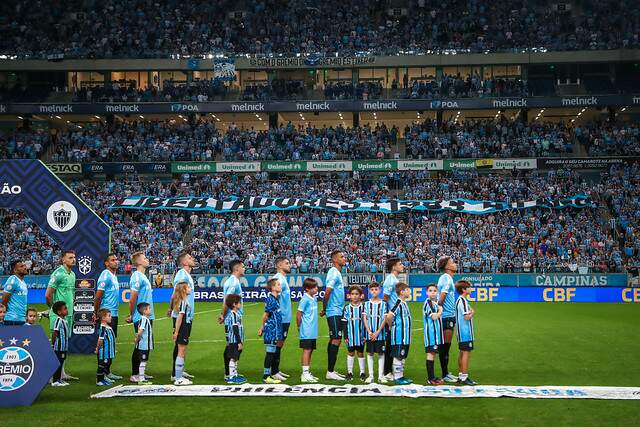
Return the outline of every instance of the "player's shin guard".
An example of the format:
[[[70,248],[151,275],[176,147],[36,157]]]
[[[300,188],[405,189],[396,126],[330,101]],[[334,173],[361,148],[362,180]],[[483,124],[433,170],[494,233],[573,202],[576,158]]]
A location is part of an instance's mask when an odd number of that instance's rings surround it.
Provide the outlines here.
[[[439,353],[439,359],[442,372],[442,378],[446,377],[449,372],[448,370],[449,356],[449,352],[451,345],[451,343],[444,343],[441,348],[440,352]]]
[[[175,378],[178,379],[182,378],[184,369],[184,358],[182,357],[176,357],[175,364]]]
[[[392,364],[394,379],[398,379],[402,377],[403,375],[403,364],[401,360],[393,357]]]
[[[172,377],[176,377],[176,371],[175,369],[176,361],[178,353],[178,346],[176,343],[174,346],[172,361]]]
[[[358,362],[359,370],[360,374],[366,373],[365,372],[365,358],[363,357],[358,357]]]
[[[329,342],[327,350],[328,352],[328,372],[334,372],[338,354],[339,350],[339,346],[335,345],[330,342]]]
[[[380,354],[379,356],[378,354],[378,376],[380,377],[384,376],[385,364],[386,363],[385,356],[384,354]]]
[[[145,379],[145,373],[147,362],[145,361],[141,361],[139,365],[139,367],[138,374],[140,379],[143,380]]]
[[[263,379],[265,379],[270,376],[272,372],[271,371],[273,363],[273,359],[276,353],[266,352],[264,362]]]
[[[138,375],[139,370],[141,362],[140,355],[138,349],[134,349],[131,360],[132,364],[132,376],[134,376]]]
[[[237,375],[237,365],[236,361],[232,360],[230,360],[228,370],[229,368],[229,376],[232,377],[236,377]]]
[[[348,355],[347,356],[347,371],[349,374],[353,374],[354,358],[354,356]]]
[[[277,347],[276,350],[274,357],[272,368],[272,373],[274,374],[279,372],[281,370],[279,369],[280,363],[281,351],[281,347]]]
[[[435,375],[434,360],[427,360],[426,363],[426,367],[429,381],[435,379]]]
[[[367,360],[368,374],[370,377],[374,377],[374,356],[370,354],[368,355],[367,356]]]
[[[230,376],[230,360],[227,354],[226,349],[223,355],[224,361],[225,378]]]

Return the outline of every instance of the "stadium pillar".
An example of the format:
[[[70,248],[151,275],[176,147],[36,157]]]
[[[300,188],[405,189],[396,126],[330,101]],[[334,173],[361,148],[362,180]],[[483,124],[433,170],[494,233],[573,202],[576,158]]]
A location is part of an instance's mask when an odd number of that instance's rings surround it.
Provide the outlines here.
[[[269,114],[269,127],[272,128],[277,128],[278,126],[278,113],[272,112],[270,113]]]
[[[353,112],[352,115],[353,127],[358,127],[359,125],[359,113],[357,112]]]

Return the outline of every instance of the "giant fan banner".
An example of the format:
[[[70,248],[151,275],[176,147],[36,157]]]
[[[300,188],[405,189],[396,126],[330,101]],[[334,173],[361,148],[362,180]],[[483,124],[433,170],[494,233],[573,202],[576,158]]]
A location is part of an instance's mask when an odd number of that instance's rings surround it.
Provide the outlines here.
[[[165,198],[146,196],[133,196],[120,199],[109,208],[113,209],[119,208],[124,209],[147,210],[167,209],[221,213],[227,213],[244,211],[285,210],[292,210],[304,208],[326,210],[336,212],[373,212],[391,214],[407,211],[428,212],[451,211],[470,214],[485,214],[515,209],[542,208],[554,209],[595,207],[594,202],[586,195],[580,194],[571,197],[558,199],[540,199],[529,201],[515,202],[493,201],[480,201],[464,199],[446,200],[391,200],[369,201],[360,200],[350,201],[323,198],[313,199],[290,198],[242,197],[222,199],[195,197],[185,197]]]

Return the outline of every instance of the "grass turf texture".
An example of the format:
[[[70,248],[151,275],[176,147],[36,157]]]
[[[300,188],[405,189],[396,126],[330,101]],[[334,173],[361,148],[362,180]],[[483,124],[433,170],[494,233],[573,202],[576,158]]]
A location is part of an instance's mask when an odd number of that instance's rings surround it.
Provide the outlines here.
[[[319,398],[196,398],[131,398],[89,399],[89,395],[100,390],[95,384],[96,356],[71,355],[66,363],[66,370],[81,379],[64,388],[46,387],[32,407],[1,409],[0,414],[1,425],[85,425],[89,424],[130,425],[143,423],[149,425],[185,425],[225,423],[229,425],[324,425],[338,420],[343,425],[369,425],[390,420],[399,425],[424,425],[427,419],[441,424],[472,425],[625,425],[640,417],[640,406],[637,401],[499,399]],[[472,354],[470,374],[479,384],[640,386],[640,343],[635,325],[640,315],[640,305],[568,303],[475,303],[477,348]],[[223,384],[223,350],[225,345],[223,327],[217,323],[220,303],[197,303],[193,330],[184,369],[196,376],[194,384]],[[246,303],[244,317],[246,341],[238,370],[254,383],[261,382],[264,347],[257,333],[264,305],[260,303]],[[171,339],[171,321],[164,317],[168,304],[156,304],[158,318],[154,323],[155,346],[146,371],[154,376],[154,384],[169,384],[173,343]],[[426,374],[422,332],[421,304],[410,303],[413,319],[413,342],[407,363],[406,375],[416,382],[425,383]],[[121,315],[117,353],[112,370],[128,379],[131,372],[130,359],[133,343],[133,327],[121,324],[126,316]],[[299,384],[300,364],[297,329],[293,324],[283,351],[281,369],[291,375],[289,384]],[[326,371],[327,324],[322,317],[319,322],[321,337],[312,361],[312,372],[323,379]],[[336,370],[346,372],[346,351],[342,345]],[[450,366],[452,372],[457,373],[457,351],[454,338]],[[128,308],[121,306],[120,313],[128,313]],[[436,373],[441,374],[437,360]]]

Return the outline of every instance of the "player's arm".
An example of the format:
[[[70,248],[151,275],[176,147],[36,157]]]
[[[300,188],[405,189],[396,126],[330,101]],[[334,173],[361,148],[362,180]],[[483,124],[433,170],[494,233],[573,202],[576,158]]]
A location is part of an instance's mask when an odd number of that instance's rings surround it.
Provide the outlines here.
[[[59,332],[58,329],[54,329],[52,332],[51,339],[51,343],[53,348],[54,343],[55,343],[59,336]]]
[[[439,288],[440,295],[438,300],[438,304],[439,306],[443,306],[445,299],[447,295],[447,291],[444,287],[441,291]]]
[[[390,326],[392,326],[393,320],[398,307],[399,307],[401,301],[402,300],[398,299],[392,309],[386,314],[385,319],[386,323]]]
[[[369,324],[368,323],[368,319],[367,315],[365,311],[363,311],[362,317],[366,332],[367,332],[367,336],[371,336],[373,333],[370,328]],[[372,339],[371,337],[369,338]]]
[[[184,318],[185,314],[186,313],[181,310],[179,314],[177,315],[175,327],[173,334],[173,341],[177,340],[178,333],[182,325]]]
[[[98,289],[95,296],[94,303],[94,308],[93,319],[95,322],[97,318],[97,314],[101,304],[104,294],[104,290],[102,289]]]
[[[296,313],[296,322],[298,329],[300,328],[302,319],[302,311],[298,310]]]
[[[374,339],[377,338],[382,331],[385,327],[386,326],[386,322],[384,320],[380,325],[377,331],[375,332]],[[387,317],[385,316],[389,313],[387,312],[385,312],[384,316]]]
[[[103,338],[101,335],[98,339],[95,351],[94,351],[97,355],[103,345]]]
[[[169,303],[169,307],[167,311],[167,317],[171,317],[172,315],[172,307],[174,306],[175,292],[175,288],[174,286],[174,290],[171,295]]]
[[[9,302],[11,298],[11,293],[10,293],[5,290],[4,294],[3,292],[2,302],[5,307],[8,307]]]
[[[228,311],[228,308],[225,303],[226,295],[226,293],[225,292],[223,298],[222,302],[222,306],[221,313],[218,318],[218,323],[221,324],[223,323],[225,318]]]
[[[135,344],[138,344],[142,334],[143,334],[145,329],[144,328],[142,321],[135,336]]]
[[[45,293],[45,300],[48,307],[52,307],[52,306],[54,302],[53,300],[55,292],[57,288],[57,278],[55,274],[53,274],[50,279]]]
[[[388,303],[390,298],[390,293],[387,293],[387,286],[386,288],[383,284],[383,298],[382,298],[385,303]]]
[[[262,319],[261,327],[260,327],[258,332],[258,336],[262,336],[264,330],[264,326],[266,322],[269,317],[269,312],[265,311],[263,314]]]
[[[333,291],[333,289],[331,288],[327,288],[326,287],[325,292],[323,299],[323,309],[320,314],[321,317],[325,315],[329,299],[330,296]]]
[[[130,283],[130,287],[131,293],[130,291],[129,309],[130,313],[128,318],[126,320],[127,323],[131,323],[137,306],[137,302],[139,293],[138,291],[140,286],[140,279],[136,277],[135,282]]]
[[[237,323],[237,319],[234,319],[234,323],[232,325],[232,331],[236,341],[238,345],[239,350],[242,350],[242,343],[239,324]]]

